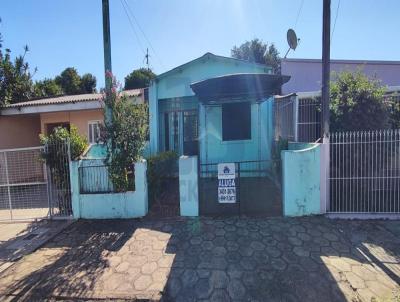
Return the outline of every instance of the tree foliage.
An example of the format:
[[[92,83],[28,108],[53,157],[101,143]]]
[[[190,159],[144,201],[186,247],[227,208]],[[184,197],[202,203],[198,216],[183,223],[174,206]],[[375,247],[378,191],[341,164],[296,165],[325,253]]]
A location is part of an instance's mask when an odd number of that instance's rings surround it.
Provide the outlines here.
[[[132,190],[134,183],[134,178],[132,177],[133,165],[139,159],[144,148],[148,131],[148,109],[146,104],[133,104],[126,96],[122,96],[116,91],[115,82],[113,78],[113,87],[111,92],[106,92],[104,101],[106,106],[112,109],[111,121],[105,123],[101,130],[101,141],[106,142],[107,152],[107,156],[104,163],[108,165],[109,176],[113,184],[116,191],[121,192]],[[106,108],[103,115],[106,122],[108,120]]]
[[[0,108],[6,104],[24,101],[32,97],[33,92],[32,88],[33,84],[29,64],[25,61],[25,57],[29,50],[28,46],[25,46],[23,54],[19,55],[12,59],[10,49],[3,49],[3,40],[0,32]]]
[[[63,93],[61,86],[57,84],[55,80],[53,79],[49,79],[45,78],[45,79],[40,81],[36,81],[34,85],[34,96],[37,98],[42,98],[51,96],[55,96],[62,95]]]
[[[95,76],[90,73],[85,73],[87,74],[82,75],[81,80],[81,92],[84,93],[92,93],[96,92],[96,85],[97,81]]]
[[[274,73],[279,74],[281,61],[278,51],[273,43],[269,45],[261,40],[256,38],[250,41],[247,41],[239,46],[240,47],[234,46],[231,50],[231,56],[235,58],[257,63],[261,64],[265,64],[273,68]]]
[[[151,71],[153,70],[145,68],[141,68],[133,71],[125,77],[125,84],[124,88],[127,89],[133,89],[144,88],[149,86],[151,80],[155,78],[157,76]]]
[[[338,74],[334,74],[334,80],[331,85],[330,98],[331,124],[331,131],[366,130],[384,129],[389,127],[390,124],[388,104],[384,102],[384,96],[385,90],[378,80],[369,78],[359,71],[355,72],[343,72]]]

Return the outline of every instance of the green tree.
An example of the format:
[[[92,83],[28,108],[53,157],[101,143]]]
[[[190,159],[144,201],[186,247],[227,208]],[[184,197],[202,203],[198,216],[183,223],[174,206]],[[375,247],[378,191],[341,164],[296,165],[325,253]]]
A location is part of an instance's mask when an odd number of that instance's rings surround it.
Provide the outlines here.
[[[29,65],[25,60],[25,57],[29,50],[28,46],[24,46],[24,53],[12,59],[10,49],[3,49],[3,40],[0,32],[0,107],[10,103],[15,103],[24,101],[28,99],[32,96],[33,88],[32,76]]]
[[[34,96],[37,98],[56,96],[62,95],[63,93],[61,86],[57,84],[55,80],[53,79],[46,79],[39,81],[35,82],[34,87]]]
[[[125,84],[124,88],[127,89],[131,89],[144,88],[149,86],[151,80],[155,78],[156,76],[151,70],[151,69],[144,68],[140,68],[140,69],[135,70],[125,77]]]
[[[279,74],[280,70],[281,60],[278,51],[273,43],[269,45],[261,40],[256,38],[250,41],[247,41],[239,46],[240,47],[234,46],[231,50],[231,57],[261,64],[265,64],[273,68],[274,73]]]
[[[85,73],[81,78],[81,93],[92,93],[96,92],[96,85],[97,81],[95,76],[89,73]]]
[[[72,67],[69,67],[62,71],[60,75],[55,78],[56,83],[61,87],[64,93],[65,94],[69,95],[80,94],[81,92],[81,78],[78,73],[76,69]]]
[[[331,84],[330,99],[331,123],[331,131],[337,131],[372,130],[388,128],[390,122],[388,105],[384,101],[384,97],[385,89],[378,80],[369,78],[359,71],[355,72],[342,72],[333,76],[334,80]]]
[[[116,191],[120,192],[132,190],[134,185],[134,180],[132,171],[133,165],[140,157],[145,145],[148,131],[148,109],[146,104],[134,104],[128,100],[127,96],[120,96],[115,87],[115,80],[113,80],[113,88],[111,93],[106,91],[105,100],[106,107],[112,108],[111,123],[105,123],[101,130],[101,141],[106,142],[107,152],[107,156],[104,162],[109,165],[108,169],[110,178]],[[106,120],[106,113],[104,110],[104,119]]]

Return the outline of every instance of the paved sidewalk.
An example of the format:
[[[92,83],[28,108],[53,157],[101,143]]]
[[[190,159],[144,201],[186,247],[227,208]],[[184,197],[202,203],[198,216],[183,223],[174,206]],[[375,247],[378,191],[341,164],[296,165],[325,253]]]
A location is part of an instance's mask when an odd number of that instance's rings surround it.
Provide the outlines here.
[[[22,257],[31,253],[44,244],[57,234],[70,225],[74,221],[70,220],[47,220],[43,220],[26,222],[20,221],[0,222],[0,273],[7,269]]]
[[[106,221],[79,221],[68,228],[39,250],[25,257],[0,276],[0,300],[30,301],[43,300],[131,299],[162,301],[390,301],[399,301],[400,265],[400,222],[388,221],[340,221],[317,217],[305,218],[276,218],[272,219],[238,218],[217,219],[207,218],[194,219],[136,220]]]

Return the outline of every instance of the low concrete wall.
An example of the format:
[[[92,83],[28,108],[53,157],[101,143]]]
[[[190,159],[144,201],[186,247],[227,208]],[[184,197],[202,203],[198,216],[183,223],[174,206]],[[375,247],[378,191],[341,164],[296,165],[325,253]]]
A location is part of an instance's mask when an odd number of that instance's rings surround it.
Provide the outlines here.
[[[198,159],[197,156],[181,156],[179,160],[179,184],[180,206],[180,216],[198,216],[199,214],[198,184],[198,167],[197,163]]]
[[[323,212],[320,201],[321,193],[320,182],[321,184],[321,144],[289,143],[289,150],[283,150],[281,154],[282,160],[283,182],[283,210],[284,216],[299,216],[315,214],[319,214]]]
[[[79,189],[79,180],[78,167],[83,166],[98,165],[100,160],[82,160],[70,162],[70,174],[72,197],[73,218],[98,219],[131,218],[141,217],[146,215],[148,211],[148,193],[146,173],[147,167],[146,161],[139,162],[135,164],[135,191],[120,193],[94,194],[80,194]]]

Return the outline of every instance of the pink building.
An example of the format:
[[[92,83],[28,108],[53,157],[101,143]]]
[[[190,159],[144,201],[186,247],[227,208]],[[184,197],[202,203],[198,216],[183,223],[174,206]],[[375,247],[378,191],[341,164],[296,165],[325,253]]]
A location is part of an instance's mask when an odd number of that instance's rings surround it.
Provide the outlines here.
[[[1,109],[0,116],[0,149],[11,149],[18,148],[35,147],[40,145],[39,134],[49,134],[55,127],[62,126],[67,128],[71,125],[75,125],[79,133],[87,137],[89,143],[95,143],[99,134],[99,124],[103,122],[103,109],[102,94],[98,93],[92,94],[70,95],[35,100],[12,104],[8,105]],[[134,89],[121,92],[134,102],[145,102],[145,94],[143,89]]]
[[[291,76],[291,80],[282,86],[282,94],[287,94],[295,92],[301,92],[318,91],[321,89],[322,69],[322,63],[320,59],[283,59],[281,67],[283,74]],[[345,71],[355,71],[359,69],[369,77],[375,77],[381,80],[384,85],[391,86],[400,86],[400,61],[379,61],[357,60],[331,60],[331,70],[336,72]]]

